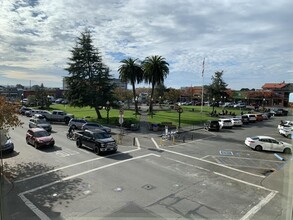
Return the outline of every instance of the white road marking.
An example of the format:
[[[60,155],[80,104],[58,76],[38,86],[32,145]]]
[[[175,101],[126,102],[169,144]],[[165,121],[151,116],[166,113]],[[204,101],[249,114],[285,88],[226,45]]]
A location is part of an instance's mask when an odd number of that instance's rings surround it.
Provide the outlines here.
[[[50,220],[50,218],[44,213],[40,210],[29,200],[24,196],[24,193],[20,193],[19,196],[21,199],[28,207],[30,209],[42,220]]]
[[[212,155],[207,155],[203,157],[200,158],[203,159],[204,159],[211,156]]]
[[[24,196],[25,194],[34,192],[41,189],[51,186],[60,182],[62,182],[71,179],[96,171],[106,168],[111,167],[116,165],[134,160],[139,159],[150,156],[162,157],[159,155],[155,154],[151,153],[151,154],[144,155],[128,159],[120,161],[110,164],[99,167],[77,174],[60,179],[62,180],[55,181],[51,183],[29,190],[26,191],[19,194],[18,195],[27,206],[30,209],[42,220],[50,220],[50,218],[33,204],[31,201]]]
[[[137,144],[138,149],[141,149],[140,143],[138,139],[139,138],[135,138],[136,146]]]
[[[153,142],[157,149],[160,149],[159,145],[158,145],[154,139],[155,138],[151,138],[152,142]]]
[[[217,157],[230,158],[236,159],[251,160],[261,161],[268,162],[281,163],[285,163],[283,161],[273,160],[260,159],[254,158],[239,157],[231,156],[225,156],[217,155],[213,155],[213,157]]]
[[[267,197],[262,200],[255,206],[243,216],[240,220],[252,219],[250,218],[257,213],[260,209],[272,200],[277,193],[276,191],[272,191]]]
[[[54,172],[65,169],[76,166],[87,163],[94,161],[100,160],[106,158],[107,158],[118,155],[126,153],[128,153],[140,150],[141,149],[132,149],[134,150],[124,151],[126,152],[116,153],[116,154],[103,157],[96,158],[80,162],[73,164],[58,168],[52,170],[39,174],[29,177],[19,180],[18,180],[13,183],[17,183],[21,182],[35,178],[48,174]]]
[[[220,164],[210,161],[196,157],[188,155],[174,151],[169,150],[162,148],[159,147],[157,143],[156,143],[154,139],[152,139],[152,140],[158,149],[160,149],[167,152],[175,154],[186,157],[190,158],[204,162],[212,164],[218,166],[226,168],[232,170],[242,173],[248,174],[249,175],[258,177],[265,178],[265,176],[251,173],[241,170],[231,167],[221,164]]]

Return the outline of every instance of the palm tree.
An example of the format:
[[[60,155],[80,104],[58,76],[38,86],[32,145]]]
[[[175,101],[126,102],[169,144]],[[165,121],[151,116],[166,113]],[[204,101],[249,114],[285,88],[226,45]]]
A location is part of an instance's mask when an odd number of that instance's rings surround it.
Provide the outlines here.
[[[169,68],[168,65],[169,65],[162,56],[155,55],[155,56],[146,57],[144,61],[142,63],[142,68],[144,72],[144,76],[145,82],[150,84],[152,85],[151,92],[151,97],[149,108],[149,113],[153,115],[153,103],[154,89],[156,85],[160,85],[164,83],[164,80],[167,76],[169,72]]]
[[[133,98],[135,102],[135,113],[138,114],[138,106],[136,97],[135,84],[135,83],[139,83],[142,82],[143,78],[143,72],[142,68],[140,64],[137,63],[138,59],[135,59],[129,58],[127,59],[123,59],[123,60],[119,62],[123,64],[118,69],[119,74],[119,78],[124,82],[130,83],[132,86],[133,94]]]

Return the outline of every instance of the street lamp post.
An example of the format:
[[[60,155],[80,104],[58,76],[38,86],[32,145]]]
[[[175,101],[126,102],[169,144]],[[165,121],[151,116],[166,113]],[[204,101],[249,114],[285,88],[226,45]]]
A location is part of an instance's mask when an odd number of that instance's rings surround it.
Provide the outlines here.
[[[181,128],[181,115],[183,111],[183,110],[180,105],[179,103],[178,106],[177,111],[179,115],[177,116],[179,116],[178,120],[179,118],[179,123],[178,128]]]
[[[212,106],[213,104],[213,108],[212,113],[214,114],[215,101],[215,100],[214,96],[212,100],[213,100]]]
[[[262,102],[263,106],[263,112],[265,109],[265,101],[266,101],[264,97],[263,100],[263,104]]]
[[[109,115],[110,107],[110,103],[108,100],[106,103],[107,119],[107,124],[109,124]]]

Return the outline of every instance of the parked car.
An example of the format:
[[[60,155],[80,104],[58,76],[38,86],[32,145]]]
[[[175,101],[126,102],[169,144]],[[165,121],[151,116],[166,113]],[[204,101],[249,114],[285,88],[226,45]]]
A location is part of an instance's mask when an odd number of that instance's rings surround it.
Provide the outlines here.
[[[29,144],[33,145],[36,149],[40,147],[48,146],[52,147],[55,145],[55,141],[53,137],[45,130],[42,128],[32,128],[28,130],[26,134],[26,143]]]
[[[245,108],[246,106],[246,104],[244,103],[238,103],[233,106],[235,108]]]
[[[232,123],[232,126],[242,126],[243,124],[242,120],[239,118],[232,118],[230,119]]]
[[[279,125],[278,124],[278,129],[282,129],[284,127],[293,127],[293,121],[282,121],[282,119]]]
[[[111,128],[101,125],[97,123],[92,123],[88,122],[82,125],[82,130],[86,130],[99,129],[104,131],[108,133],[111,133]]]
[[[255,114],[246,114],[248,117],[249,118],[249,122],[253,122],[252,123],[256,122],[256,118]]]
[[[220,129],[220,125],[218,120],[209,120],[204,124],[204,128],[209,131],[212,130],[219,131]]]
[[[256,120],[257,121],[263,121],[263,117],[261,113],[257,114],[255,114]]]
[[[29,128],[42,128],[49,132],[51,132],[52,128],[51,124],[44,118],[43,118],[34,117],[29,120]]]
[[[288,111],[284,109],[274,109],[275,112],[275,116],[287,116],[288,115]]]
[[[112,138],[110,134],[104,131],[99,129],[94,129],[96,130],[88,130],[77,132],[76,133],[76,143],[77,147],[80,147],[84,146],[93,150],[98,155],[102,153],[107,151],[116,152],[117,150],[117,145],[116,141]]]
[[[74,129],[82,129],[82,126],[87,123],[87,121],[83,119],[73,118],[69,121],[68,126],[73,128]]]
[[[219,119],[218,122],[219,120],[220,128],[232,128],[233,126],[231,119]]]
[[[7,132],[3,132],[3,129],[0,133],[1,137],[0,136],[1,142],[0,147],[0,151],[4,153],[4,152],[11,153],[14,151],[14,144],[9,136]]]
[[[25,115],[28,117],[32,117],[33,115],[38,114],[41,112],[40,110],[32,109],[25,111]]]
[[[236,118],[240,118],[241,119],[243,124],[248,124],[249,122],[249,117],[246,115],[239,115],[241,116],[236,116]]]
[[[285,137],[290,138],[292,138],[293,130],[293,126],[287,126],[289,127],[284,126],[283,128],[279,129],[279,133]]]
[[[32,109],[24,106],[22,106],[19,111],[20,114],[25,115],[26,110],[27,111],[30,111]]]
[[[292,153],[292,146],[291,144],[276,140],[277,139],[267,136],[256,136],[252,137],[247,137],[245,140],[245,144],[249,147],[255,150],[260,151],[265,150],[270,151],[274,151],[283,152],[288,154]]]
[[[265,113],[262,114],[263,120],[267,120],[271,117],[270,114],[265,112]]]

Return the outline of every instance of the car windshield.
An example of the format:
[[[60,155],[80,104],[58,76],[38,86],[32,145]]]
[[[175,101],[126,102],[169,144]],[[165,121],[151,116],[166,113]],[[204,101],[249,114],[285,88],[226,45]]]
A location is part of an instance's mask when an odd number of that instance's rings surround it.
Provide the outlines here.
[[[110,135],[105,132],[101,132],[99,133],[94,133],[94,138],[97,139],[104,139],[109,138],[112,136]]]
[[[43,137],[50,136],[50,135],[47,131],[43,130],[45,131],[40,131],[34,132],[34,136],[37,137]]]

